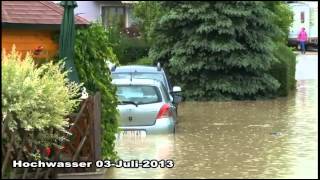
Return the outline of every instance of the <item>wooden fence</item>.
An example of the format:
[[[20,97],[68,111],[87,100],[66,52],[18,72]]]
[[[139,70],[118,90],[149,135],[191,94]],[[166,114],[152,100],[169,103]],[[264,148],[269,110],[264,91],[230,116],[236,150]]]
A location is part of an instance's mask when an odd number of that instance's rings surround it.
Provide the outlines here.
[[[71,133],[71,136],[64,133],[64,137],[68,139],[62,146],[62,148],[54,148],[55,152],[50,158],[45,160],[52,161],[89,161],[94,162],[97,160],[101,159],[101,97],[100,93],[96,93],[94,96],[90,96],[85,100],[81,102],[81,107],[79,112],[68,116],[71,125],[67,131]],[[85,169],[83,168],[12,168],[12,164],[13,160],[31,161],[33,158],[29,153],[35,153],[39,148],[39,144],[33,141],[37,133],[35,132],[28,132],[20,129],[16,132],[11,132],[6,124],[2,124],[2,139],[7,139],[7,142],[2,142],[2,178],[7,178],[14,179],[18,178],[23,179],[56,178],[58,173],[90,172],[96,171],[95,165]],[[21,141],[15,141],[18,137]]]

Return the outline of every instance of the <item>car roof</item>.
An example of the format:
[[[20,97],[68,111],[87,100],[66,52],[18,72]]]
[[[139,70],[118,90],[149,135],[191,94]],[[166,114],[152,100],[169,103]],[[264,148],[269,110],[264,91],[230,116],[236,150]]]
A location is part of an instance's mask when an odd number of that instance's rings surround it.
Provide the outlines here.
[[[162,67],[160,71],[158,71],[157,67],[150,66],[138,65],[128,65],[126,66],[122,66],[116,67],[116,68],[112,73],[130,72],[144,72],[161,73],[162,71]]]
[[[161,82],[157,81],[158,80],[148,79],[131,79],[133,80],[127,79],[115,79],[111,81],[113,82],[111,83],[118,85],[149,85],[156,86],[160,87],[161,86]]]

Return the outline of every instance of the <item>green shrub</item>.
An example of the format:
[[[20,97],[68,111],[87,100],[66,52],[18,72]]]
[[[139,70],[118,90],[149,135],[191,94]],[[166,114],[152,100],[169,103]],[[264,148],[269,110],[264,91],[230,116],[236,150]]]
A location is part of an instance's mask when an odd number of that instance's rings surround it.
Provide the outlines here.
[[[78,71],[80,80],[91,94],[92,94],[98,91],[101,92],[102,112],[102,117],[101,121],[102,127],[102,157],[105,159],[115,159],[117,155],[114,148],[115,135],[117,131],[118,125],[117,99],[116,94],[116,87],[111,84],[111,79],[110,72],[105,62],[105,60],[118,64],[117,58],[113,51],[113,45],[110,39],[110,30],[106,29],[99,23],[92,23],[89,28],[78,30],[76,35],[75,50],[75,64]]]
[[[296,63],[296,59],[295,55],[290,48],[286,47],[284,44],[278,43],[277,48],[275,48],[274,54],[275,56],[278,60],[278,62],[274,64],[273,65],[270,71],[271,75],[279,81],[281,85],[279,89],[278,90],[278,95],[281,96],[287,96],[290,91],[291,90],[295,88],[296,81],[295,78]]]
[[[293,10],[292,12],[288,4],[284,1],[264,1],[265,4],[267,8],[275,14],[276,15],[272,17],[272,21],[280,28],[281,32],[276,35],[273,39],[274,41],[281,42],[284,44],[287,44],[288,40],[289,30],[293,22]]]
[[[120,27],[114,26],[112,26],[107,28],[108,35],[109,37],[109,41],[107,42],[110,42],[113,49],[121,65],[131,64],[138,60],[139,59],[148,55],[148,53],[150,46],[145,40],[140,38],[134,37],[130,37],[122,31]]]
[[[60,61],[59,56],[58,54],[57,54],[53,56],[48,58],[49,57],[43,58],[33,58],[33,60],[37,67],[42,66],[40,65],[45,64],[49,62],[53,62],[54,64]]]
[[[144,58],[141,58],[134,62],[133,62],[129,64],[138,65],[153,65],[153,62],[151,58],[147,57],[142,57]]]
[[[55,129],[63,132],[68,122],[65,117],[67,115],[73,111],[78,105],[78,100],[74,98],[80,95],[78,94],[80,86],[69,82],[67,78],[67,72],[63,72],[63,67],[61,63],[54,64],[51,62],[44,64],[37,68],[32,58],[28,53],[24,59],[13,49],[9,54],[2,53],[2,107],[3,123],[7,125],[12,132],[19,132],[21,137],[23,137],[23,132],[37,132],[38,136],[33,139],[35,143],[49,146],[50,145],[61,142],[61,135],[55,134],[48,129]]]
[[[126,35],[122,35],[120,39],[119,44],[114,48],[118,58],[119,58],[119,63],[123,65],[128,64],[134,62],[143,57],[147,56],[149,51],[149,46],[143,39],[133,38],[126,37]]]

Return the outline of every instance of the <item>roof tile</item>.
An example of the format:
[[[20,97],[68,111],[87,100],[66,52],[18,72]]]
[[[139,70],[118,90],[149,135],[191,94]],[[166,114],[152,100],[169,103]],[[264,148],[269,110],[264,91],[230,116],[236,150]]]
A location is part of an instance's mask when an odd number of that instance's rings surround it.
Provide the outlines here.
[[[2,1],[1,9],[2,13],[2,23],[11,23],[34,24],[61,24],[62,19],[63,15],[63,7],[60,6],[52,2],[48,1]],[[75,16],[75,24],[89,24],[89,21],[79,16]]]

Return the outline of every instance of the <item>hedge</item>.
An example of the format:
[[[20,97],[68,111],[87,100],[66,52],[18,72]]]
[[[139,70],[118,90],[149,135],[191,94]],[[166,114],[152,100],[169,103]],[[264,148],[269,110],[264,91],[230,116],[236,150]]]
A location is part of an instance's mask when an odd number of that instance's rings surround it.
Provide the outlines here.
[[[296,61],[296,57],[295,55],[290,48],[285,46],[285,45],[279,43],[275,49],[274,54],[275,56],[278,60],[278,62],[273,65],[270,71],[271,75],[279,81],[281,85],[280,86],[278,90],[278,95],[281,96],[287,96],[291,90],[295,88],[296,80],[295,81]]]
[[[115,150],[115,144],[116,134],[118,130],[118,122],[119,114],[116,108],[117,106],[116,87],[110,83],[112,81],[108,67],[105,61],[110,61],[113,63],[118,64],[117,58],[114,52],[113,45],[110,39],[110,31],[104,27],[101,23],[93,23],[87,28],[77,30],[75,46],[75,63],[81,82],[83,82],[89,94],[93,94],[98,91],[101,92],[102,114],[101,113],[102,135],[102,157],[105,159],[113,160],[117,159],[117,154]]]
[[[122,35],[120,38],[119,43],[114,49],[117,56],[120,64],[124,65],[132,63],[148,55],[149,50],[150,46],[142,39],[136,38],[132,38],[125,36],[127,35]]]
[[[153,66],[154,62],[153,64],[152,58],[151,60],[150,58],[146,56],[146,57],[141,58],[136,61],[135,61],[129,64],[136,65],[142,65]]]

